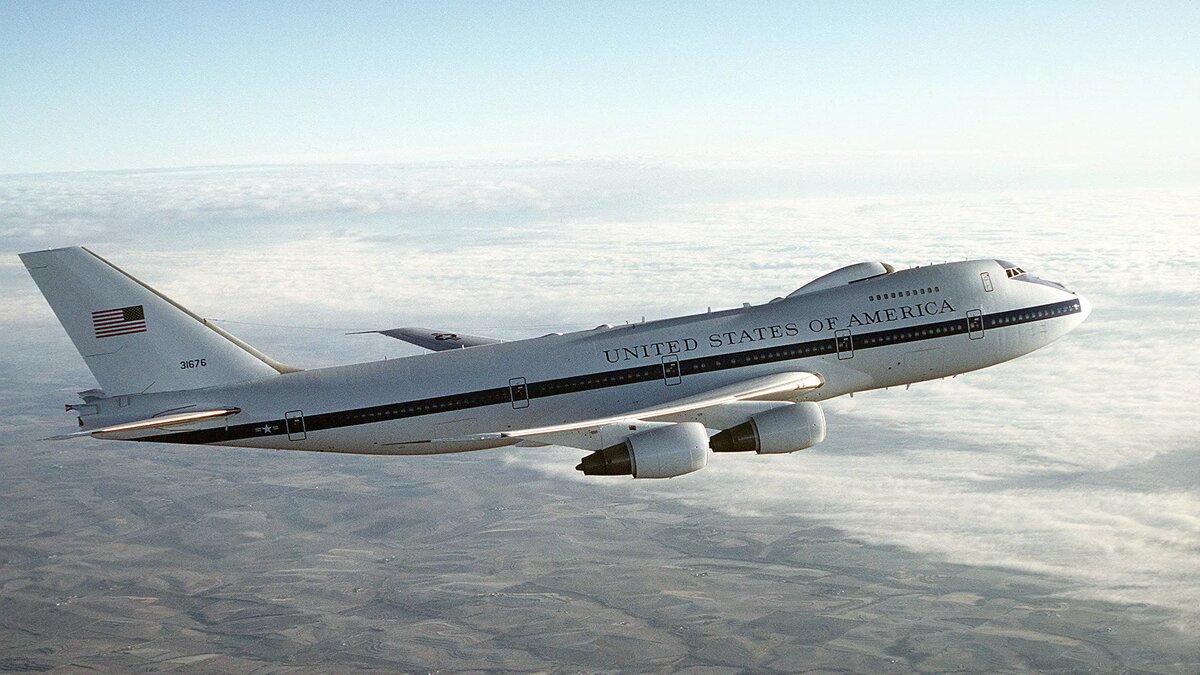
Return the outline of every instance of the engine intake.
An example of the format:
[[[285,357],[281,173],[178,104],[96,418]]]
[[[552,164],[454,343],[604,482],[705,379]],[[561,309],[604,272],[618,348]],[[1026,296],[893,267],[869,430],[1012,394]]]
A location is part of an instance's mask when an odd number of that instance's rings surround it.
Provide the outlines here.
[[[818,404],[811,402],[803,402],[772,409],[752,416],[748,421],[715,434],[708,443],[714,452],[734,452],[753,451],[759,454],[776,454],[793,452],[811,447],[823,441],[826,434],[826,421],[822,410]]]
[[[621,443],[595,452],[583,458],[576,469],[587,475],[631,475],[635,478],[668,478],[696,471],[706,466],[708,457],[708,435],[704,425],[694,422],[688,422],[648,430],[631,435]]]

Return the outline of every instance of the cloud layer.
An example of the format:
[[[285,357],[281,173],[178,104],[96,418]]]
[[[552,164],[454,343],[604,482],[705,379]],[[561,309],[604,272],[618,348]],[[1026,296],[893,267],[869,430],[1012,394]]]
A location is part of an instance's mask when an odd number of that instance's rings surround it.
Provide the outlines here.
[[[342,336],[344,330],[411,324],[438,325],[513,337],[769,300],[836,266],[872,258],[904,266],[987,255],[1004,258],[1085,293],[1096,306],[1090,321],[1059,343],[1019,361],[955,379],[830,402],[830,441],[810,452],[777,458],[719,457],[702,473],[664,483],[612,482],[611,490],[770,518],[816,518],[866,542],[898,545],[957,563],[1002,566],[1070,580],[1078,597],[1165,606],[1185,629],[1200,627],[1200,592],[1194,583],[1200,546],[1200,413],[1191,395],[1200,360],[1195,348],[1200,330],[1200,190],[1054,191],[890,197],[806,198],[803,188],[757,191],[739,168],[721,190],[719,176],[672,167],[318,167],[0,178],[0,312],[19,343],[52,344],[55,360],[76,358],[13,253],[33,248],[83,243],[204,315],[230,320],[228,327],[273,355],[308,366],[413,351],[379,338]],[[574,481],[573,450],[511,455],[512,459]],[[6,381],[6,398],[29,385]],[[46,414],[46,431],[54,434],[59,417]],[[11,362],[4,373],[27,372]]]

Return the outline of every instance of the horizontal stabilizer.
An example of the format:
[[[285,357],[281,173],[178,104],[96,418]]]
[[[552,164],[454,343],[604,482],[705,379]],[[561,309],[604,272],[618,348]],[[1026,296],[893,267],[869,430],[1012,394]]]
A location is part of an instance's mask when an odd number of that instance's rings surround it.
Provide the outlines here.
[[[95,430],[83,431],[52,437],[45,440],[63,440],[86,436],[105,438],[111,435],[152,428],[162,428],[182,425],[210,419],[235,415],[241,412],[239,408],[231,407],[208,410],[185,412],[166,415],[114,425]]]
[[[377,333],[413,344],[423,348],[435,351],[442,351],[500,343],[504,341],[498,339],[461,333],[417,327],[403,327],[391,329],[372,331],[362,331],[350,334]]]

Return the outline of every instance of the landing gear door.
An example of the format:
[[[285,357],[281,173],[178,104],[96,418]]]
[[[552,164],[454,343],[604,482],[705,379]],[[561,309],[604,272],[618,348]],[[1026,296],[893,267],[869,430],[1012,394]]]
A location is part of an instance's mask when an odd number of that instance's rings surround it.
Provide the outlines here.
[[[301,410],[293,410],[285,413],[285,425],[289,440],[293,441],[306,440],[306,431],[304,418]]]
[[[835,345],[839,361],[853,358],[854,353],[853,346],[853,341],[851,333],[848,329],[835,330]]]
[[[969,338],[973,340],[982,339],[984,336],[984,325],[981,310],[977,309],[967,310],[967,325]]]

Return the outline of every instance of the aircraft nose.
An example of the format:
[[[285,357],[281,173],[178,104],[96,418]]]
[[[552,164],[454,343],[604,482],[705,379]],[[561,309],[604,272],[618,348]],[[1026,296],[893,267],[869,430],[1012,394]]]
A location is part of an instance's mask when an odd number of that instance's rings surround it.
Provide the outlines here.
[[[1084,295],[1076,295],[1080,306],[1080,323],[1087,319],[1092,310],[1092,304]]]

